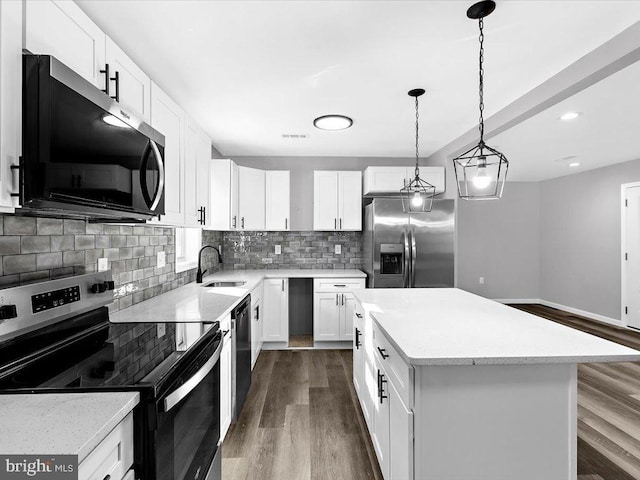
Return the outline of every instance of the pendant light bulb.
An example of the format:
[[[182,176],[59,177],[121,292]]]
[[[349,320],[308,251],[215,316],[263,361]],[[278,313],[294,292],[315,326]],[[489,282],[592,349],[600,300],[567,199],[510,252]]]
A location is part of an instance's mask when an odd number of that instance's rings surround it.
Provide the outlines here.
[[[487,172],[486,165],[482,166],[478,166],[476,174],[472,181],[475,187],[479,189],[485,189],[491,184],[491,179]]]
[[[415,192],[415,193],[411,200],[411,205],[414,207],[421,207],[423,203],[423,199],[419,192]]]

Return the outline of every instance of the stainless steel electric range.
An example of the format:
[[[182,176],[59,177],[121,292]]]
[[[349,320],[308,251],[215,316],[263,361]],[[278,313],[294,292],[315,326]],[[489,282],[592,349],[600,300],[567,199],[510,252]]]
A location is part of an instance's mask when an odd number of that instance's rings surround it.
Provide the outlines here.
[[[138,323],[110,324],[107,305],[113,301],[113,285],[111,273],[107,271],[0,290],[0,393],[30,393],[110,391],[135,390],[141,393],[141,401],[134,411],[135,469],[137,480],[212,480],[220,478],[220,367],[221,333],[216,322],[205,328],[200,338],[184,351],[179,350],[176,339],[176,323]]]

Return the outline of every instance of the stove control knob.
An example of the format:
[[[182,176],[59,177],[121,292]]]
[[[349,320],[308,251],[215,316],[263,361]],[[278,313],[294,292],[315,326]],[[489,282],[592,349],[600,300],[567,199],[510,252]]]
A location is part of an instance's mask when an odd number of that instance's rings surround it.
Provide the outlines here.
[[[106,291],[107,289],[106,283],[94,283],[90,288],[91,293],[102,293]]]
[[[17,310],[16,305],[1,305],[0,308],[0,320],[5,320],[15,318],[17,317]]]

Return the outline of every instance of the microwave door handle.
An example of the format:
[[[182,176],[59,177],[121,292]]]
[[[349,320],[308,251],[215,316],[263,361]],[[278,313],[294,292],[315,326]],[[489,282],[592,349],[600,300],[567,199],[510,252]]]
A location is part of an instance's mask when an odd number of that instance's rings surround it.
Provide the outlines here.
[[[149,194],[147,183],[147,167],[149,156],[152,150],[150,143],[151,141],[149,140],[146,146],[141,159],[139,180],[143,199],[148,208],[150,208],[152,204],[152,201]]]
[[[178,388],[164,398],[164,412],[168,412],[178,404],[198,386],[214,368],[220,357],[220,354],[223,344],[221,340],[213,356],[188,380]]]
[[[163,160],[156,143],[154,141],[150,141],[153,153],[156,160],[158,170],[159,174],[156,189],[156,195],[150,207],[150,211],[155,211],[162,197],[165,185],[165,172]]]
[[[411,288],[415,288],[416,263],[417,257],[417,249],[415,237],[415,232],[412,231],[411,234]]]

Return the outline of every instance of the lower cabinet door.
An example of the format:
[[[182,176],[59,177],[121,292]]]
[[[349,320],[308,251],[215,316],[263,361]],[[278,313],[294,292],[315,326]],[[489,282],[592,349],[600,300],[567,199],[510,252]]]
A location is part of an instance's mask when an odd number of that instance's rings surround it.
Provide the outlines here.
[[[336,341],[340,340],[340,334],[341,312],[344,310],[340,303],[342,294],[338,293],[328,293],[330,292],[320,293],[316,292],[314,295],[314,341]]]
[[[231,339],[227,336],[222,340],[225,342],[222,349],[220,359],[220,406],[221,410],[220,415],[220,440],[223,441],[227,431],[231,423],[232,417],[232,377],[232,362]]]
[[[262,303],[263,309],[261,323],[262,321],[262,338],[264,342],[287,342],[289,338],[288,327],[288,279],[265,279],[263,282],[263,290]]]
[[[343,293],[341,303],[342,305],[343,315],[340,326],[340,340],[352,340],[354,331],[353,327],[353,323],[355,299],[354,295],[351,293]]]
[[[389,466],[390,479],[403,479],[412,480],[414,477],[414,454],[413,443],[414,433],[413,412],[407,409],[403,403],[399,394],[390,380],[387,385],[388,394],[389,416],[389,432],[390,436],[389,447],[389,451],[390,468]]]
[[[390,473],[390,418],[389,387],[388,378],[381,366],[376,359],[374,362],[377,385],[377,394],[373,404],[373,430],[372,437],[374,446],[382,473],[385,480],[391,480]]]

